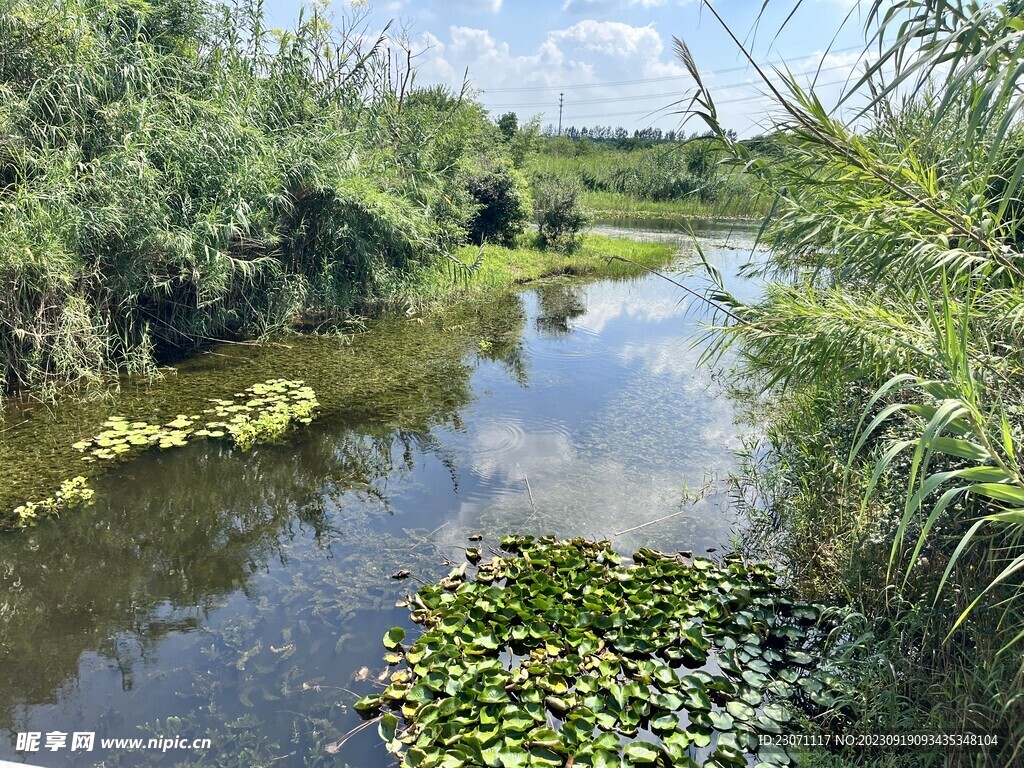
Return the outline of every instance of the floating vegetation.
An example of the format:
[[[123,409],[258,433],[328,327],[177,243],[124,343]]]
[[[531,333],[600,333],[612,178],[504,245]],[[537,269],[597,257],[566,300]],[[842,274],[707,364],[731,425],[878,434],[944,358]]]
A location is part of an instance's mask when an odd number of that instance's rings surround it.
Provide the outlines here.
[[[278,440],[299,424],[310,424],[317,414],[320,405],[315,392],[301,380],[273,379],[248,388],[231,399],[211,400],[214,406],[199,415],[178,414],[174,419],[161,426],[143,421],[132,421],[120,416],[111,417],[102,425],[107,428],[95,436],[76,443],[71,447],[84,454],[83,460],[89,463],[123,461],[153,447],[165,450],[184,446],[197,437],[229,440],[244,451],[257,444]],[[15,527],[26,527],[66,509],[91,503],[94,491],[87,486],[85,477],[77,477],[64,483],[54,496],[40,501],[26,503],[14,509],[6,522]],[[206,422],[203,415],[215,417]]]
[[[315,417],[319,404],[315,392],[302,381],[276,379],[255,385],[236,395],[236,400],[217,400],[213,409],[204,412],[218,416],[221,420],[207,423],[205,428],[194,432],[199,436],[222,437],[226,431],[235,444],[245,450],[259,443],[270,442],[280,438],[297,424],[310,424]]]
[[[14,527],[31,527],[42,519],[57,515],[63,511],[93,504],[94,491],[88,485],[86,478],[78,476],[62,483],[59,490],[52,496],[40,501],[28,502],[14,509],[12,514]]]
[[[93,437],[74,444],[75,449],[87,455],[83,459],[90,462],[124,459],[155,446],[163,450],[185,446],[194,437],[227,438],[245,451],[254,445],[279,439],[297,424],[309,424],[315,418],[319,405],[315,392],[301,380],[274,379],[253,386],[235,395],[234,399],[213,399],[214,407],[203,412],[217,418],[204,423],[204,416],[180,414],[163,426],[141,421],[130,422],[122,417],[113,417],[104,423],[106,430]]]
[[[379,735],[408,768],[479,766],[514,768],[522,766],[746,766],[752,754],[761,766],[787,766],[794,759],[783,747],[759,744],[759,734],[780,734],[799,709],[832,706],[845,684],[814,663],[813,640],[829,620],[823,607],[797,603],[776,585],[772,567],[729,559],[721,565],[705,558],[690,560],[643,549],[625,566],[607,542],[509,536],[501,541],[504,551],[466,575],[479,550],[441,582],[425,586],[410,599],[411,616],[425,631],[411,646],[405,644],[406,631],[397,626],[385,634],[386,662],[398,666],[382,693],[361,698],[355,706],[365,717],[379,717]]]

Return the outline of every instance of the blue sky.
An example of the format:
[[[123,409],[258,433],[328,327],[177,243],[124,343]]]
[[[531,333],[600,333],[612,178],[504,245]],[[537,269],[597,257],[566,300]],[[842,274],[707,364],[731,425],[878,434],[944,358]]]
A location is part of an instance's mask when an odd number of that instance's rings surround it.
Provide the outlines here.
[[[663,108],[691,94],[693,84],[673,55],[672,38],[678,36],[687,42],[715,95],[724,123],[744,135],[754,135],[767,125],[771,107],[760,84],[722,28],[697,0],[354,0],[332,0],[335,13],[351,12],[350,5],[362,5],[372,31],[395,19],[393,30],[405,31],[418,53],[417,83],[461,86],[465,71],[480,100],[495,115],[514,110],[521,120],[542,112],[544,123],[557,123],[559,93],[565,94],[563,125],[620,125],[630,130],[654,125],[665,130],[677,127],[680,118]],[[863,25],[856,12],[843,26],[853,0],[805,0],[781,33],[779,28],[797,0],[775,0],[757,25],[761,0],[719,0],[715,6],[739,37],[747,42],[760,63],[781,63],[808,81],[820,67],[818,92],[828,104],[859,64]],[[267,0],[266,8],[277,27],[291,27],[302,3],[298,0]],[[686,130],[703,128],[694,120]]]

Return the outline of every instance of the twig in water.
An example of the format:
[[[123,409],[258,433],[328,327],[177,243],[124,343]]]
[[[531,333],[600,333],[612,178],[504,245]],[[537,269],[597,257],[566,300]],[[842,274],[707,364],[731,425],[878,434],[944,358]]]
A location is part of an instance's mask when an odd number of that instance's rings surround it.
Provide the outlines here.
[[[530,484],[528,479],[528,475],[524,472],[524,480],[528,494],[532,509],[531,513],[519,527],[515,534],[518,535],[522,530],[537,514],[537,509]]]
[[[420,536],[407,529],[408,535],[419,540],[416,544],[411,545],[406,549],[411,550],[416,549],[423,544],[428,543],[435,544],[429,539],[435,534],[450,523],[445,522],[424,536]]]
[[[531,503],[532,510],[532,514],[536,514],[537,508],[532,494],[532,490],[529,483],[528,476],[524,472],[524,479],[528,493],[529,498]]]
[[[684,509],[671,514],[647,522],[612,534],[614,536],[620,536],[649,526],[675,517],[683,514],[688,510]]]
[[[358,725],[345,734],[341,739],[325,746],[324,749],[328,754],[337,754],[346,741],[356,734],[370,726],[375,724],[380,721],[382,716],[379,716]]]

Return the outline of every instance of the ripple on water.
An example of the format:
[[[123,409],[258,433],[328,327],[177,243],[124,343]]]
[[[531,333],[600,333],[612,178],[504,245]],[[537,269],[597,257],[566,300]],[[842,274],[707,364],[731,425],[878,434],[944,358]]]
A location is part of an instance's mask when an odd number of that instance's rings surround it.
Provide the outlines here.
[[[535,341],[530,350],[531,359],[542,365],[557,368],[576,365],[580,362],[591,359],[596,360],[613,357],[616,352],[605,340],[601,331],[590,328],[583,322],[572,324],[567,335],[554,338],[542,338]]]
[[[540,464],[546,467],[558,466],[572,461],[577,453],[569,426],[560,420],[535,414],[511,412],[490,418],[480,424],[471,436],[471,466],[474,473],[483,480],[510,481],[521,481],[523,473]]]

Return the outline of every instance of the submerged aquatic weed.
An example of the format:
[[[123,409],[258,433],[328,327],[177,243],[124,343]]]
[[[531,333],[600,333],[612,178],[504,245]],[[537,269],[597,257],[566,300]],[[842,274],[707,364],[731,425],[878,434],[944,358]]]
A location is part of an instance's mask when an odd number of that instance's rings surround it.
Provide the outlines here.
[[[44,518],[57,515],[63,511],[93,504],[94,491],[88,485],[86,478],[78,476],[62,483],[59,490],[52,496],[42,500],[33,502],[27,502],[14,509],[12,514],[15,527],[31,527]]]
[[[721,565],[703,558],[691,560],[643,549],[634,555],[634,564],[622,565],[608,542],[510,536],[501,541],[504,552],[483,563],[477,550],[444,580],[426,586],[410,598],[411,617],[425,632],[409,646],[403,628],[395,627],[384,636],[387,663],[397,666],[383,692],[360,699],[355,708],[367,717],[378,715],[380,735],[407,768],[475,766],[696,766],[701,755],[705,766],[746,766],[750,754],[770,766],[790,764],[792,758],[782,747],[759,744],[759,734],[782,733],[798,711],[831,706],[844,684],[818,666],[812,670],[811,640],[819,624],[831,622],[823,607],[798,603],[777,585],[772,567],[731,558]]]
[[[72,447],[84,454],[83,461],[92,463],[122,461],[154,447],[164,450],[183,447],[196,437],[228,439],[244,451],[256,444],[278,440],[298,424],[310,424],[317,414],[320,405],[315,392],[301,380],[273,379],[253,386],[235,395],[235,399],[212,400],[214,407],[203,412],[217,416],[218,420],[205,422],[202,415],[179,414],[172,420],[162,425],[115,416],[104,422],[105,431],[75,443]],[[26,527],[66,509],[91,503],[94,491],[87,487],[85,478],[77,477],[64,483],[55,495],[44,500],[26,503],[14,509],[10,517],[13,527]]]

